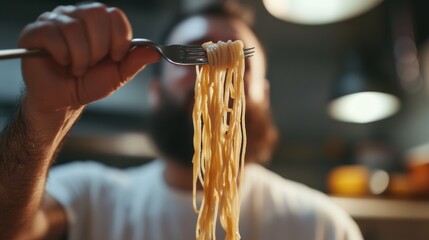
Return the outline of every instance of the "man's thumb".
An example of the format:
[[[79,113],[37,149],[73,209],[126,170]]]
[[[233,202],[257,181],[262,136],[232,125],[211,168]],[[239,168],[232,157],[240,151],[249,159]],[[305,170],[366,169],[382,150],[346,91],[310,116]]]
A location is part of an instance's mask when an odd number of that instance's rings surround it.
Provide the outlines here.
[[[120,65],[121,76],[126,79],[131,79],[148,64],[160,61],[161,57],[159,53],[155,50],[151,48],[138,46],[131,49]]]

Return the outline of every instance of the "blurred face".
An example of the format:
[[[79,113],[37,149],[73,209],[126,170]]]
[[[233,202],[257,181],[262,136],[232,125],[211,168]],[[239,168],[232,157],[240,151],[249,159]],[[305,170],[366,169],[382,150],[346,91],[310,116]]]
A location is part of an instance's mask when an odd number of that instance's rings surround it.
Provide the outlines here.
[[[167,158],[176,160],[186,164],[191,164],[193,152],[192,138],[193,134],[193,128],[191,115],[194,101],[195,66],[178,66],[166,63],[163,63],[159,92],[159,103],[156,107],[152,129],[154,139],[161,151]],[[184,21],[177,26],[171,34],[168,40],[167,44],[191,44],[200,45],[205,42],[212,41],[212,42],[234,40],[242,40],[245,47],[256,47],[256,52],[253,57],[246,59],[245,85],[246,89],[246,98],[248,106],[257,106],[268,110],[267,85],[265,77],[265,62],[261,46],[252,31],[243,22],[217,17],[211,17],[195,16]]]

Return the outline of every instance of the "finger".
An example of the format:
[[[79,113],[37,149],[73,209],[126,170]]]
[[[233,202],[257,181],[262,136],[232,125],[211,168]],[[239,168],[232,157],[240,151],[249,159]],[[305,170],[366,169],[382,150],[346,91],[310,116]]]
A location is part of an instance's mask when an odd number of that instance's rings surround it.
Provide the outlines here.
[[[72,5],[68,5],[64,6],[59,6],[52,10],[52,13],[60,14],[64,15],[68,15],[70,16],[72,12],[76,11],[77,7]],[[49,20],[49,16],[48,15],[48,19],[44,18],[43,14],[42,16],[39,17],[39,20]]]
[[[70,55],[67,44],[63,36],[57,26],[52,22],[45,22],[37,21],[26,26],[23,30],[20,37],[19,43],[19,47],[30,49],[45,49],[56,62],[61,65],[65,66],[70,63]],[[45,13],[45,15],[52,14],[50,13]]]
[[[57,14],[57,16],[50,21],[55,23],[60,30],[67,44],[69,51],[71,59],[72,71],[75,76],[82,76],[90,64],[90,48],[86,34],[85,27],[83,23],[79,19],[73,18],[69,16],[61,14]]]
[[[126,16],[120,9],[116,8],[109,8],[108,10],[110,18],[111,34],[111,58],[115,61],[121,61],[125,56],[128,52],[131,45],[132,34],[132,30],[129,22]]]
[[[119,63],[114,62],[110,59],[104,59],[95,67],[90,69],[77,83],[77,98],[81,104],[86,104],[108,96],[118,89],[135,76],[146,64],[160,60],[159,53],[152,49],[143,47],[138,47],[131,50],[124,60]]]
[[[80,5],[74,12],[70,13],[73,17],[81,20],[84,24],[87,38],[88,38],[90,51],[90,65],[94,65],[104,58],[109,54],[110,48],[110,36],[111,38],[110,29],[110,20],[106,6],[102,4],[98,3],[93,3],[89,4]]]
[[[129,52],[120,64],[119,69],[122,83],[131,79],[141,70],[148,64],[160,61],[161,57],[157,51],[151,48],[145,47],[135,47],[129,51]]]

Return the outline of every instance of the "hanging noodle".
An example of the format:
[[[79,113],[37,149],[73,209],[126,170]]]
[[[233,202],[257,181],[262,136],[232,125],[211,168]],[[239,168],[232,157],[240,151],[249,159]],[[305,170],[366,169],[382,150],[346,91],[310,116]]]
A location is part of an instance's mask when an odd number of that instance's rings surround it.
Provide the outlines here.
[[[196,238],[200,240],[216,239],[216,227],[218,215],[222,228],[226,231],[225,239],[230,240],[240,239],[239,228],[240,195],[238,184],[242,176],[246,143],[245,118],[245,99],[243,75],[244,71],[244,65],[243,42],[235,41],[222,42],[215,43],[209,42],[202,45],[207,51],[209,64],[203,65],[196,69],[197,74],[195,88],[195,103],[193,111],[194,135],[193,179],[194,183],[193,190],[193,206],[198,215],[196,230]],[[196,187],[200,182],[204,190],[201,204],[198,210],[196,202]]]

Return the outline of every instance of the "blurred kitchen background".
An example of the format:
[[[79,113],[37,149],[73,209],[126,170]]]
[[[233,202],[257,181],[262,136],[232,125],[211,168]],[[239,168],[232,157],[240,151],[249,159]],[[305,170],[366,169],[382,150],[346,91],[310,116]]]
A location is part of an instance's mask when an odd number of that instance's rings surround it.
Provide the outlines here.
[[[255,31],[261,38],[268,52],[272,110],[281,135],[280,142],[269,167],[286,178],[298,181],[329,194],[357,220],[367,239],[429,239],[429,140],[429,76],[424,77],[429,68],[429,1],[422,0],[240,0],[255,10]],[[141,164],[154,158],[157,154],[146,133],[149,113],[147,95],[151,74],[150,68],[113,95],[88,107],[68,138],[56,164],[72,161],[92,159],[119,167]],[[135,36],[158,40],[164,26],[181,12],[191,11],[211,1],[193,0],[170,1],[164,0],[104,1],[104,3],[123,9],[131,21]],[[58,5],[73,4],[77,1],[53,0],[22,0],[0,2],[0,49],[15,48],[21,29],[43,12],[52,9]],[[0,65],[0,129],[14,111],[23,88],[19,60],[1,60]]]

